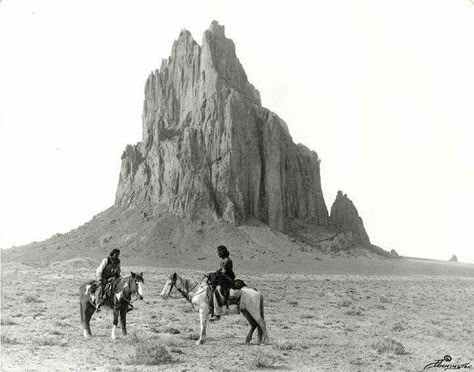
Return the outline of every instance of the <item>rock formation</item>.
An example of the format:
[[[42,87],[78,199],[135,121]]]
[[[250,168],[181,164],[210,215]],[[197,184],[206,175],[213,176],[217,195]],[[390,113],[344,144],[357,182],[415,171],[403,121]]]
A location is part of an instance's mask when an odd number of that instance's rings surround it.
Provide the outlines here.
[[[448,260],[451,262],[458,262],[457,256],[455,255],[454,255]]]
[[[395,249],[393,249],[389,252],[395,257],[400,257],[398,253]]]
[[[203,36],[202,45],[198,45],[188,31],[183,31],[173,45],[171,56],[162,62],[160,69],[151,73],[146,82],[142,122],[142,141],[133,146],[127,146],[122,156],[122,163],[115,204],[123,208],[146,206],[152,209],[163,204],[176,215],[205,219],[222,219],[233,224],[237,224],[251,217],[261,221],[278,230],[283,231],[289,218],[310,220],[320,226],[328,225],[328,213],[321,188],[320,161],[317,154],[300,144],[294,144],[284,121],[261,105],[260,94],[248,80],[245,71],[236,56],[234,43],[226,37],[224,27],[214,21]],[[358,228],[355,232],[368,241],[367,235]]]
[[[338,232],[343,233],[351,232],[355,243],[366,245],[370,244],[370,241],[363,224],[362,218],[359,216],[358,212],[353,203],[342,191],[338,191],[336,198],[331,208],[330,218],[331,224],[335,227]]]

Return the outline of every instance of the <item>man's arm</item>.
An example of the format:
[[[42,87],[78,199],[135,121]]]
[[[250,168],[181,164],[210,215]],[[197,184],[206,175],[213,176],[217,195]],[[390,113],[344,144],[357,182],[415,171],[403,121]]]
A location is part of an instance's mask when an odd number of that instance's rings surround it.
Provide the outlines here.
[[[107,258],[105,258],[101,263],[97,269],[96,272],[96,277],[99,282],[102,278],[102,273],[107,264]]]

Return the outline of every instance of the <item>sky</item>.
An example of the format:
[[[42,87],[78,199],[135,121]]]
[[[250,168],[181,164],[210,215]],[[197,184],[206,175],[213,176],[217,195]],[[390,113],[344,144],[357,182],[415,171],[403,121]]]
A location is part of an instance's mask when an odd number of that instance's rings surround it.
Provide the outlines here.
[[[55,233],[64,233],[81,225],[113,204],[120,171],[121,155],[127,144],[134,144],[141,140],[141,117],[146,77],[170,55],[172,42],[178,38],[181,29],[188,29],[200,45],[203,33],[214,19],[226,26],[226,35],[235,42],[237,54],[252,84],[260,91],[263,105],[285,120],[295,143],[302,143],[319,154],[321,161],[322,185],[327,207],[331,207],[338,190],[342,190],[355,204],[373,243],[387,250],[395,249],[401,255],[447,260],[455,253],[462,262],[474,262],[474,243],[471,232],[474,209],[474,62],[474,0],[218,1],[126,1],[2,0],[0,9],[0,248],[47,239]]]

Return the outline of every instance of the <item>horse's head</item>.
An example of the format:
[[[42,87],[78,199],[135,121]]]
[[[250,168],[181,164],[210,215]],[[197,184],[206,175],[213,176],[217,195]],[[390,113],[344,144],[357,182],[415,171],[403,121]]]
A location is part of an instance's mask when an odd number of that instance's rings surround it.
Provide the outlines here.
[[[169,276],[161,293],[160,292],[160,297],[165,300],[167,300],[168,299],[173,288],[176,284],[176,283],[178,276],[176,272]]]
[[[138,274],[138,273],[131,272],[130,285],[130,289],[132,293],[137,294],[140,300],[143,300],[143,283],[144,285],[143,273]]]

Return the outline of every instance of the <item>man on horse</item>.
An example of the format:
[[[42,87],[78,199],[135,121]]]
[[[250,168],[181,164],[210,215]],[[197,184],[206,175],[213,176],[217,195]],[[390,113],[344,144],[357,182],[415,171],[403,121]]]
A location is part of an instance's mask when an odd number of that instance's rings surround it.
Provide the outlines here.
[[[120,267],[120,258],[119,260],[120,250],[116,248],[111,251],[109,256],[103,259],[96,272],[96,277],[100,284],[97,291],[96,310],[98,312],[103,304],[105,299],[104,292],[107,286],[110,282],[109,288],[109,292],[112,293],[112,286],[115,279],[120,277],[121,270]]]
[[[209,284],[214,288],[214,299],[213,314],[210,321],[218,321],[223,312],[222,308],[224,305],[228,306],[228,299],[230,290],[233,286],[235,278],[235,275],[233,271],[233,264],[231,259],[229,258],[230,254],[226,247],[222,245],[217,247],[218,256],[222,259],[219,270],[209,275]]]

